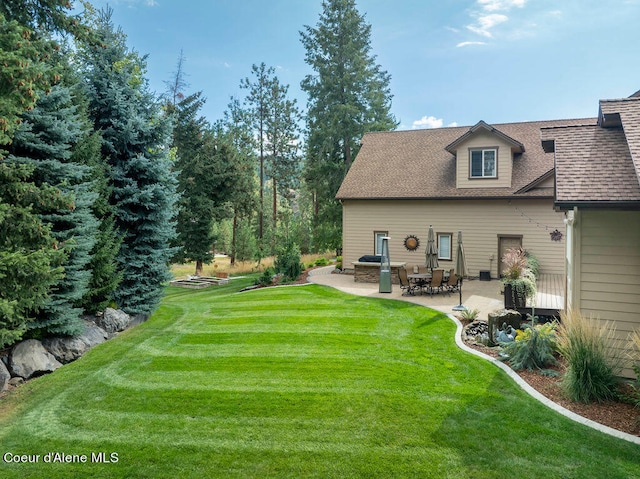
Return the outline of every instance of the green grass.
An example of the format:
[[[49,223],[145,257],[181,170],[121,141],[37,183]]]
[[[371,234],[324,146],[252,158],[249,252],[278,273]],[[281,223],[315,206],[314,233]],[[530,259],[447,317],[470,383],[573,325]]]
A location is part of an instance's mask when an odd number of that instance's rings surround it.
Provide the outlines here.
[[[247,280],[233,280],[229,285],[195,291],[171,288],[159,311],[147,322],[98,347],[79,360],[18,389],[0,404],[0,453],[41,454],[39,464],[0,463],[1,478],[139,477],[160,478],[370,477],[471,478],[640,478],[640,447],[583,427],[549,410],[526,395],[500,369],[455,347],[453,322],[437,312],[408,303],[351,296],[321,286],[274,288],[234,294]],[[48,451],[89,456],[87,463],[42,463]],[[117,453],[118,463],[91,463],[91,453]]]

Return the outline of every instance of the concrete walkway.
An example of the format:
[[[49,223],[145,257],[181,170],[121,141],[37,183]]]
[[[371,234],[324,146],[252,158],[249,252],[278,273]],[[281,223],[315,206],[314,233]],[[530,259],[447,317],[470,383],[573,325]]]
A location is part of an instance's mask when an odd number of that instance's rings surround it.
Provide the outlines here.
[[[455,339],[458,347],[490,362],[504,371],[524,390],[533,397],[548,407],[575,421],[615,437],[640,445],[640,437],[628,434],[598,423],[583,417],[553,402],[526,383],[516,372],[502,362],[467,346],[461,339],[462,325],[453,314],[452,308],[460,302],[458,293],[449,296],[445,294],[439,294],[432,297],[428,295],[402,296],[399,285],[392,285],[392,293],[378,293],[379,284],[365,283],[354,283],[354,275],[344,274],[333,274],[335,266],[329,266],[309,271],[308,282],[333,287],[347,293],[363,296],[402,300],[426,306],[444,313],[457,324]],[[498,280],[486,281],[473,280],[463,282],[462,293],[463,305],[470,309],[478,309],[480,313],[479,318],[486,319],[489,313],[502,308],[504,304],[501,294],[501,284]]]

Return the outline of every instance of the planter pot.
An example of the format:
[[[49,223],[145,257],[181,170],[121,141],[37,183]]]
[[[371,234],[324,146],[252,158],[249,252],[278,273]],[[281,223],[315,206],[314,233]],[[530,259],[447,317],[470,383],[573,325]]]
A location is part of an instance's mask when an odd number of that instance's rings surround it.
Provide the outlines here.
[[[508,283],[504,283],[504,301],[505,309],[509,309],[513,310],[522,309],[526,307],[526,295],[522,292],[514,291],[513,286]]]
[[[228,272],[216,272],[215,274],[217,278],[228,278]]]

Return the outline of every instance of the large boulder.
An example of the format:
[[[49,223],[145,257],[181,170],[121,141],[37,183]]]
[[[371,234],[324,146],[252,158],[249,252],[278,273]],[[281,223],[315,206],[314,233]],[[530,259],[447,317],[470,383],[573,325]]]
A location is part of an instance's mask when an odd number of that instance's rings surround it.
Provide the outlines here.
[[[102,316],[96,317],[96,324],[106,331],[106,332],[111,334],[122,331],[128,327],[131,321],[130,315],[121,310],[116,310],[112,308],[107,308]]]
[[[64,364],[75,360],[82,356],[89,348],[85,342],[79,337],[54,337],[43,339],[42,343],[46,350],[52,354],[57,360]]]
[[[89,348],[91,348],[106,341],[109,337],[108,333],[102,328],[93,322],[87,321],[85,323],[86,325],[84,333],[79,337],[87,346]]]
[[[11,376],[8,370],[5,365],[1,360],[0,363],[0,392],[4,391],[7,387],[11,378]]]
[[[10,363],[11,372],[13,376],[18,376],[26,379],[43,374],[52,372],[63,365],[50,353],[46,350],[40,341],[34,339],[30,339],[19,343],[12,349]]]

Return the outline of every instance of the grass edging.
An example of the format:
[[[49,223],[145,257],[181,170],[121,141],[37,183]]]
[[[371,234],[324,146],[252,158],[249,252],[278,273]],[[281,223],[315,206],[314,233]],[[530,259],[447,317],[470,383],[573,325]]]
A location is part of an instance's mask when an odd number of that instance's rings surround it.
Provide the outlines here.
[[[608,435],[640,445],[640,437],[629,434],[599,423],[579,415],[567,409],[551,400],[532,387],[525,381],[512,369],[501,361],[466,345],[462,339],[463,325],[452,313],[446,314],[456,325],[455,341],[458,347],[463,350],[482,358],[488,361],[504,371],[526,392],[531,396],[546,406],[574,421],[597,430]]]

